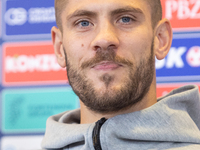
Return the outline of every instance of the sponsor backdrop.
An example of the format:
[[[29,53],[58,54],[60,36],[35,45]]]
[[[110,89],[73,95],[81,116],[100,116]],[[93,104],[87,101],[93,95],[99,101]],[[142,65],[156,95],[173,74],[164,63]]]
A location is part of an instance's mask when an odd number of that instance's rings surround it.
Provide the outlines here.
[[[0,72],[0,142],[1,150],[14,150],[39,149],[41,140],[44,134],[46,119],[50,116],[68,110],[79,108],[79,103],[78,98],[73,92],[68,83],[65,69],[61,68],[57,63],[54,55],[50,32],[52,26],[56,25],[55,22],[54,0],[0,0],[0,63],[1,67]],[[166,58],[160,61],[156,60],[157,86],[157,97],[165,95],[175,88],[188,84],[197,84],[200,88],[200,0],[162,0],[163,12],[163,17],[168,18],[172,24],[174,35],[172,46],[170,51]]]

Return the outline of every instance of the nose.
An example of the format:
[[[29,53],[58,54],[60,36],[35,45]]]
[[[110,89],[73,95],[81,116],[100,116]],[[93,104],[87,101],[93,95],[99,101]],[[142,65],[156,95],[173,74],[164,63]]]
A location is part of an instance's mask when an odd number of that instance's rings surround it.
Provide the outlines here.
[[[96,36],[95,37],[91,44],[93,49],[93,50],[97,51],[98,50],[107,50],[111,49],[115,50],[117,49],[119,45],[119,41],[117,35],[117,34],[114,27],[111,23],[107,22],[106,24],[105,21],[103,25],[102,23],[102,25],[98,27]]]

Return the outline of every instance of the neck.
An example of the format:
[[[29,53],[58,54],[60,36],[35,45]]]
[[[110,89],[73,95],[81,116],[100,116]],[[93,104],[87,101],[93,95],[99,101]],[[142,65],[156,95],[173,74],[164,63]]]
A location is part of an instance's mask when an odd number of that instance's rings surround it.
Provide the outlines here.
[[[121,111],[108,113],[104,114],[103,113],[99,113],[89,110],[80,100],[81,114],[81,124],[86,124],[93,123],[104,117],[104,118],[108,119],[118,115],[130,113],[137,111],[139,111],[143,109],[147,108],[151,106],[157,102],[156,93],[156,83],[155,78],[154,78],[152,83],[148,92],[143,99],[139,102],[135,104],[127,109]]]

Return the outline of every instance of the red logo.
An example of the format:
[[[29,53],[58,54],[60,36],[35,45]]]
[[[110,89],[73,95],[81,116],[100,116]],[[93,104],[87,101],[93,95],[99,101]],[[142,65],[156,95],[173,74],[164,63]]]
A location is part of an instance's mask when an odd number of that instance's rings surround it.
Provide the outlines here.
[[[157,97],[159,97],[164,96],[169,93],[173,90],[182,86],[184,86],[184,84],[157,84]],[[199,86],[199,93],[200,91],[200,84],[194,83],[195,84]],[[193,84],[192,82],[191,84]]]
[[[200,28],[200,0],[161,0],[163,8],[163,16],[164,18],[168,18],[170,21],[174,30],[183,30],[181,29],[188,30],[199,30]]]
[[[3,84],[6,85],[17,85],[48,84],[54,84],[67,83],[67,79],[66,70],[60,67],[57,62],[54,53],[53,45],[49,42],[33,42],[31,43],[7,44],[3,45],[3,51],[4,55],[3,62]]]
[[[190,48],[187,53],[186,57],[188,64],[192,67],[200,67],[200,47],[199,46],[195,46],[191,48]]]

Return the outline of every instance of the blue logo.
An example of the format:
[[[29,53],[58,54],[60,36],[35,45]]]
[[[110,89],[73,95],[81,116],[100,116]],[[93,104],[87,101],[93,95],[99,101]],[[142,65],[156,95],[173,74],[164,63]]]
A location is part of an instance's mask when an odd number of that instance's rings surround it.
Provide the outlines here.
[[[56,25],[55,20],[54,0],[33,0],[35,1],[29,0],[4,0],[3,5],[4,10],[3,11],[3,19],[2,17],[4,28],[4,37],[7,38],[17,38],[15,39],[23,38],[21,39],[26,38],[25,39],[29,37],[32,38],[41,38],[50,37],[50,35],[51,27]]]
[[[160,61],[156,61],[157,81],[195,81],[200,80],[200,38],[188,38],[186,39],[174,39],[172,45],[172,46],[166,58]]]

